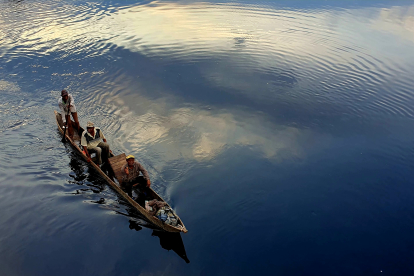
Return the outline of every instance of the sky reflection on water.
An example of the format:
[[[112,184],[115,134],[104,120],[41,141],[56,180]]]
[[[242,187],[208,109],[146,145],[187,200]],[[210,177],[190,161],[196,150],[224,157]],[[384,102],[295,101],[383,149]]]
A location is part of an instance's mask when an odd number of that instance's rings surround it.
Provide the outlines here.
[[[0,265],[8,275],[140,275],[158,274],[179,275],[243,275],[265,273],[284,275],[376,275],[382,270],[390,275],[407,275],[411,272],[413,216],[412,158],[413,116],[414,6],[408,1],[339,1],[213,2],[163,1],[120,2],[8,1],[0,3],[0,123],[0,205],[2,212],[0,218]],[[128,213],[128,208],[88,167],[60,143],[52,112],[63,87],[74,94],[82,126],[90,119],[103,129],[115,153],[134,153],[149,171],[155,189],[175,207],[190,232],[182,237],[191,264],[187,265],[177,254],[160,248],[160,242],[140,219]],[[135,218],[144,229],[135,232],[131,223]]]

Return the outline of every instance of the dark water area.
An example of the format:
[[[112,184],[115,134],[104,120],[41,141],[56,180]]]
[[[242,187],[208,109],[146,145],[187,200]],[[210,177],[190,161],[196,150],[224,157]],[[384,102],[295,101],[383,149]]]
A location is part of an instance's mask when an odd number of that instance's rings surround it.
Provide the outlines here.
[[[130,1],[34,1],[0,1],[0,276],[43,275],[414,275],[414,170],[414,3],[410,1]],[[154,190],[167,200],[180,216],[190,232],[174,235],[158,231],[111,189],[102,178],[67,145],[61,143],[53,112],[63,88],[73,94],[82,127],[90,120],[103,130],[114,153],[134,154],[149,172]]]

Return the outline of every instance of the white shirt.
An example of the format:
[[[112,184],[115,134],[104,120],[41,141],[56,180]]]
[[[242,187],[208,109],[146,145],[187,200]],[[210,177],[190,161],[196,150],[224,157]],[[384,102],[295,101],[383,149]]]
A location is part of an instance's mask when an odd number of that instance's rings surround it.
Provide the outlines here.
[[[102,131],[97,127],[94,128],[95,137],[94,137],[86,130],[82,133],[81,140],[81,146],[85,146],[88,148],[86,149],[91,149],[97,147],[98,144],[105,138]],[[85,135],[86,135],[93,139],[93,140],[88,143],[86,138]],[[97,133],[97,129],[99,129],[100,134],[98,137]]]
[[[61,112],[63,123],[67,122],[66,121],[66,116],[68,112],[68,106],[69,100],[71,106],[70,111],[71,113],[75,113],[76,111],[75,103],[72,95],[70,94],[68,94],[68,100],[65,104],[60,96],[60,99],[59,97],[58,104]]]

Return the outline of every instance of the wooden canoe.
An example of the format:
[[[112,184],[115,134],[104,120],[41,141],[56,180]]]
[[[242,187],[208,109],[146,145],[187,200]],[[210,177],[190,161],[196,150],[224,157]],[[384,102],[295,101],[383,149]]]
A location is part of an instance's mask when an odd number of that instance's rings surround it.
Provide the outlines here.
[[[188,231],[182,221],[176,213],[174,213],[178,221],[178,225],[174,226],[166,224],[157,218],[158,217],[153,216],[143,207],[136,202],[123,191],[116,182],[114,178],[109,176],[102,171],[100,167],[93,162],[88,163],[104,178],[113,190],[114,190],[122,197],[133,207],[143,215],[147,220],[163,230],[170,232],[180,232],[187,233]],[[122,165],[126,163],[125,155],[123,152],[122,154],[109,158],[109,163],[110,163],[112,172],[109,174],[114,176],[119,179],[121,172]],[[72,146],[80,155],[85,160],[87,160],[87,156],[83,152],[80,147],[80,139],[81,135],[84,130],[82,127],[79,134],[75,129],[72,139],[67,132],[66,135],[66,142],[69,142]],[[62,135],[64,134],[63,123],[62,119],[61,114],[54,110],[58,128]],[[152,193],[151,197],[164,202],[170,207],[155,191],[150,188],[151,193]]]

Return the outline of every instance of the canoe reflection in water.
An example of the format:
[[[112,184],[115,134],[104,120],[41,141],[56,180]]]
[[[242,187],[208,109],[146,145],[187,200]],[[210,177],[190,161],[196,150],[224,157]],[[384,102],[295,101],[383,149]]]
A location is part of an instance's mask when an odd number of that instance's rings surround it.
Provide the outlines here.
[[[147,219],[134,209],[129,206],[128,202],[114,192],[110,197],[116,196],[117,207],[112,204],[108,205],[108,201],[114,201],[110,199],[107,200],[103,197],[98,198],[100,199],[89,201],[93,203],[107,205],[108,209],[111,209],[118,214],[129,217],[129,229],[139,231],[144,228],[143,227],[154,230],[151,235],[159,238],[161,247],[169,251],[172,250],[187,263],[191,263],[187,257],[185,247],[180,233],[173,233],[164,231],[146,220]],[[83,187],[75,191],[74,194],[82,194],[86,196],[92,192],[95,194],[100,193],[105,190],[106,187],[110,187],[105,181],[100,178],[100,175],[93,170],[88,170],[88,165],[84,162],[72,151],[70,146],[66,146],[70,154],[70,166],[73,171],[69,174],[73,179],[72,183]]]
[[[181,233],[174,233],[168,232],[161,230],[153,230],[151,236],[155,236],[159,237],[161,247],[169,251],[172,250],[179,256],[187,263],[190,263],[190,261],[187,257],[186,252],[183,241],[182,240]],[[142,228],[138,223],[132,220],[128,221],[130,222],[129,229],[139,231],[143,229]]]

